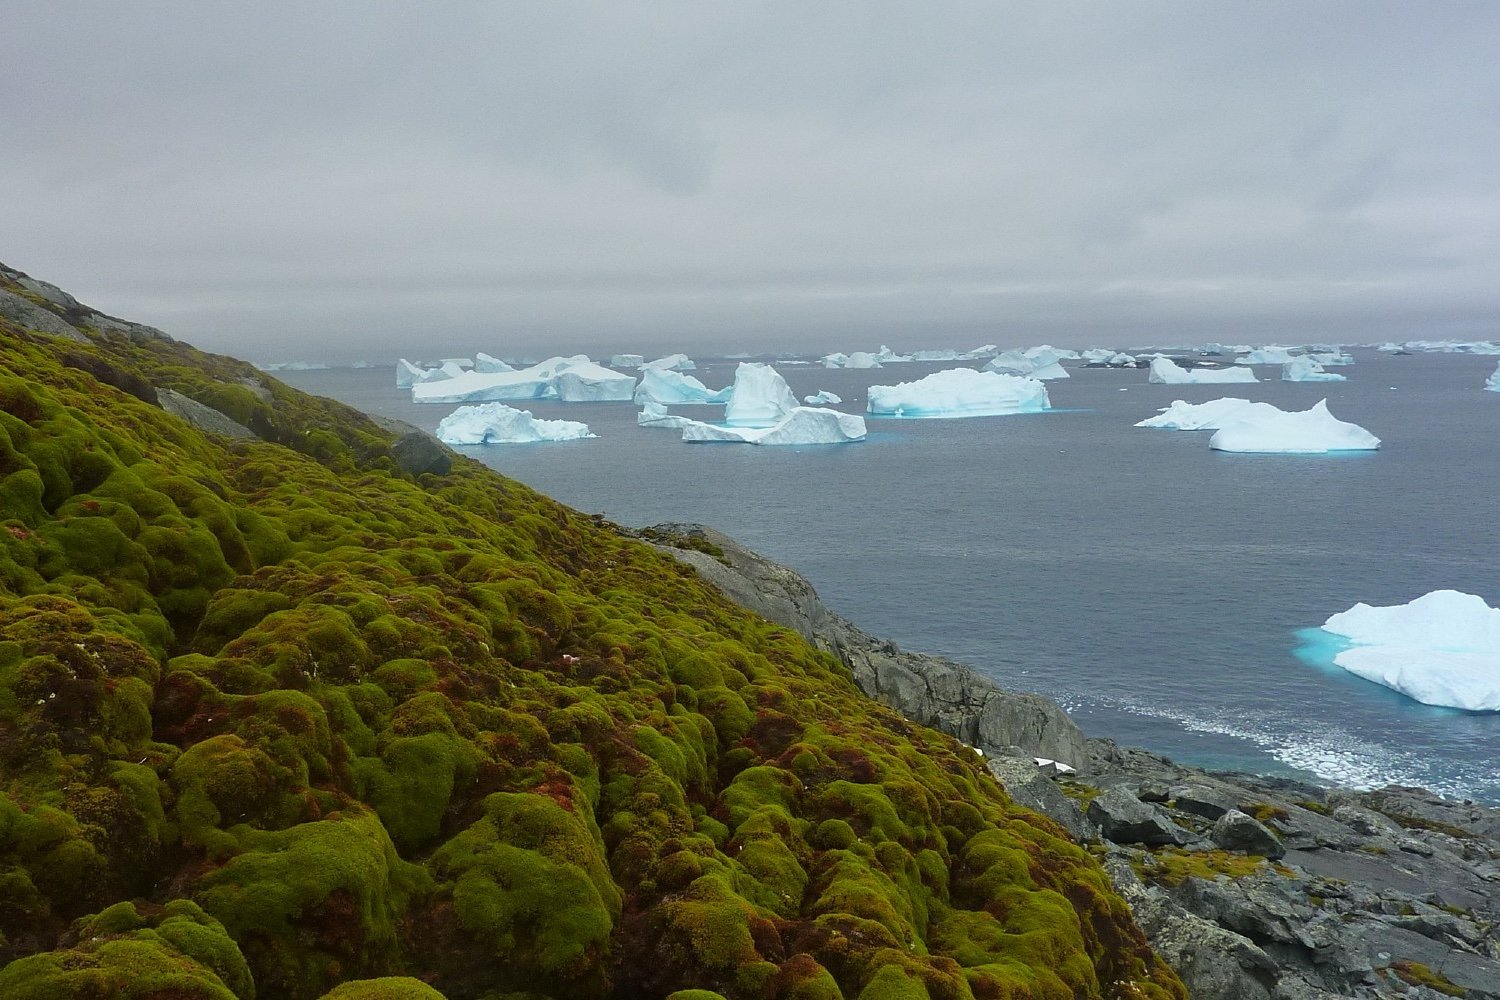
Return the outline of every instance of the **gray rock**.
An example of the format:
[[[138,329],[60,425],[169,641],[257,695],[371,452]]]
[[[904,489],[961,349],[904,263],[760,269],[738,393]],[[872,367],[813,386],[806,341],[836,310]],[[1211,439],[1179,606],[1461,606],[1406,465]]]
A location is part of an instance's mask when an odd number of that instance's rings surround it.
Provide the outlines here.
[[[1114,787],[1104,792],[1089,802],[1087,817],[1098,826],[1103,837],[1118,843],[1137,843],[1150,846],[1183,845],[1189,840],[1188,833],[1176,825],[1156,806],[1142,802],[1124,787]]]
[[[1209,820],[1216,820],[1238,807],[1239,797],[1223,789],[1204,784],[1191,784],[1173,787],[1169,792],[1176,808]]]
[[[1230,810],[1216,821],[1209,834],[1211,840],[1217,845],[1227,850],[1263,856],[1272,859],[1281,858],[1285,853],[1285,848],[1271,830],[1253,817],[1237,810]]]
[[[987,767],[1014,801],[1023,806],[1045,815],[1067,831],[1075,840],[1084,841],[1098,840],[1098,828],[1084,815],[1075,802],[1061,791],[1030,758],[1014,756],[986,756]]]
[[[446,475],[452,468],[452,453],[434,437],[424,432],[418,431],[404,435],[391,445],[391,454],[398,467],[404,472],[413,475],[429,473],[436,475]]]
[[[38,295],[47,301],[66,310],[82,308],[73,296],[54,285],[20,274],[16,274],[14,279],[23,288]]]
[[[53,313],[23,296],[0,288],[0,317],[37,332],[60,336],[81,343],[89,343],[88,336]]]
[[[181,418],[193,426],[205,432],[237,439],[256,439],[254,432],[220,412],[172,389],[157,388],[157,396],[162,409]]]

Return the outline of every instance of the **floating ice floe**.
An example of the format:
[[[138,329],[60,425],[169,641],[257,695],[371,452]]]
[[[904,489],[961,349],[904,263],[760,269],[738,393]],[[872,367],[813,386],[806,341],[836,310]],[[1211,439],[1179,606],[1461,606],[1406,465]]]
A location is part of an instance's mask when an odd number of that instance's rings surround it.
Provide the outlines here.
[[[503,360],[493,357],[483,352],[477,352],[472,369],[478,373],[502,373],[516,370]]]
[[[732,392],[731,386],[718,390],[710,390],[696,378],[673,370],[646,368],[642,370],[641,384],[634,391],[634,401],[639,404],[651,399],[664,404],[684,404],[725,403]]]
[[[1355,363],[1351,354],[1338,350],[1323,350],[1311,352],[1306,356],[1325,366],[1347,366]]]
[[[590,401],[626,401],[632,398],[636,379],[595,364],[585,354],[569,357],[555,357],[519,371],[489,373],[463,372],[439,381],[422,381],[412,388],[414,402],[468,403],[520,399],[558,399],[569,402]]]
[[[586,424],[574,421],[538,419],[529,411],[516,409],[499,402],[460,407],[440,422],[436,432],[438,439],[450,445],[507,444],[570,440],[595,437]]]
[[[682,439],[687,442],[726,442],[762,445],[802,445],[835,444],[862,441],[867,434],[863,417],[822,408],[795,407],[772,426],[763,428],[722,426],[693,421],[683,426]]]
[[[916,381],[889,386],[877,385],[869,388],[867,411],[873,414],[915,417],[968,417],[1043,411],[1051,407],[1045,384],[1032,378],[960,368],[934,373]]]
[[[1325,371],[1322,365],[1311,356],[1303,356],[1294,359],[1282,366],[1282,380],[1292,382],[1326,382],[1347,380],[1345,375]]]
[[[1290,348],[1277,346],[1265,346],[1251,351],[1243,357],[1236,359],[1235,363],[1239,365],[1274,364],[1286,364],[1293,360],[1294,356]]]
[[[1361,426],[1339,420],[1332,416],[1324,399],[1305,411],[1286,412],[1270,406],[1251,412],[1244,407],[1239,415],[1230,415],[1210,440],[1210,447],[1221,451],[1250,453],[1319,454],[1336,451],[1374,450],[1379,448],[1380,440]]]
[[[1195,384],[1248,383],[1258,381],[1254,373],[1247,368],[1208,369],[1202,368],[1184,369],[1169,358],[1158,356],[1151,363],[1148,381],[1152,383],[1167,384]]]
[[[1057,355],[1048,348],[1040,350],[1035,354],[1012,350],[998,355],[987,363],[982,370],[1029,377],[1040,380],[1050,380],[1070,377],[1069,373],[1059,364]]]
[[[1253,403],[1244,399],[1227,397],[1200,403],[1192,403],[1182,400],[1176,400],[1168,407],[1162,409],[1158,415],[1136,423],[1135,427],[1189,431],[1196,430],[1217,430],[1227,422],[1232,421],[1241,411],[1252,412],[1245,408],[1258,408],[1281,412],[1267,403]]]
[[[697,422],[690,418],[670,413],[664,404],[651,400],[646,400],[637,418],[637,424],[642,427],[672,429],[679,430],[688,425]]]
[[[425,369],[415,365],[403,358],[397,361],[395,375],[395,384],[397,388],[410,388],[423,378],[426,373]]]
[[[641,365],[641,369],[657,369],[681,371],[689,371],[697,369],[695,363],[684,354],[676,353]]]
[[[1500,392],[1500,365],[1497,365],[1496,371],[1489,376],[1485,384],[1485,390]]]
[[[819,392],[804,397],[804,402],[809,405],[816,406],[827,404],[841,404],[843,401],[841,397],[827,390],[820,390]]]
[[[765,428],[775,425],[798,406],[796,398],[782,376],[769,364],[742,362],[737,367],[726,408],[725,423],[736,426]]]
[[[1401,606],[1373,607],[1362,603],[1328,618],[1321,628],[1348,645],[1333,656],[1332,663],[1356,675],[1391,688],[1425,704],[1488,712],[1500,711],[1500,608],[1490,607],[1480,596],[1438,589]]]

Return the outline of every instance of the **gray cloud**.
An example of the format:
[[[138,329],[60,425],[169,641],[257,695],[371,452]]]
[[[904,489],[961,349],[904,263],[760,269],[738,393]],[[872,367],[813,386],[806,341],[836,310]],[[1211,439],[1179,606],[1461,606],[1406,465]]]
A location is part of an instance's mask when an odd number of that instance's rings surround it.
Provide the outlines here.
[[[1492,57],[1500,9],[1487,2],[1392,3],[848,4],[343,4],[59,5],[37,1],[10,5],[0,74],[0,183],[9,194],[0,259],[63,285],[93,304],[212,347],[262,359],[386,357],[427,346],[519,353],[572,349],[911,347],[1050,339],[1077,344],[1182,339],[1493,335],[1500,288],[1500,75]]]

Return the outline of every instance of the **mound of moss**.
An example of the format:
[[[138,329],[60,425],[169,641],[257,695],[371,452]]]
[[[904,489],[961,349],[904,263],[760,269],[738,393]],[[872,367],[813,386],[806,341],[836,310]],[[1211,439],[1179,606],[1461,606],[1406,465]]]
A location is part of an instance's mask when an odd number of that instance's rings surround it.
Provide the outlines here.
[[[0,326],[0,994],[7,997],[572,998],[655,996],[750,998],[1181,998],[1181,984],[1155,957],[1096,862],[1048,821],[1012,805],[967,747],[909,723],[859,694],[841,665],[791,633],[744,613],[657,551],[464,459],[443,476],[405,476],[389,456],[393,437],[358,414],[267,380],[258,394],[248,367],[168,340],[88,329],[88,345]],[[116,384],[172,387],[256,430],[258,441],[211,438]]]

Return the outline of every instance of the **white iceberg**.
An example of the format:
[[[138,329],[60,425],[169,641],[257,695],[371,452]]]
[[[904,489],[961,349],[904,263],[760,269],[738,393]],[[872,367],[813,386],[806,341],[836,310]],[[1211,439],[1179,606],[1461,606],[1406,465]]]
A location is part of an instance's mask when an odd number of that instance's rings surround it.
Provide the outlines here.
[[[651,400],[646,400],[637,418],[637,423],[639,427],[674,429],[679,431],[688,425],[698,422],[687,417],[670,413],[664,404]]]
[[[505,444],[571,440],[594,437],[586,424],[574,421],[538,419],[529,411],[519,410],[498,402],[460,407],[440,422],[436,434],[440,441],[453,445]]]
[[[1248,383],[1258,381],[1253,372],[1246,368],[1208,369],[1201,368],[1185,369],[1166,357],[1158,356],[1151,363],[1148,381],[1152,383],[1167,384],[1199,384]]]
[[[1282,366],[1282,380],[1292,382],[1326,382],[1346,380],[1346,376],[1325,371],[1321,364],[1309,355],[1296,358]]]
[[[1148,428],[1191,431],[1196,430],[1216,430],[1228,422],[1233,421],[1242,410],[1247,414],[1269,411],[1281,412],[1267,403],[1253,403],[1244,399],[1227,397],[1200,403],[1192,403],[1182,400],[1176,400],[1168,407],[1162,409],[1157,416],[1138,422],[1133,426]]]
[[[465,357],[457,357],[455,358],[442,358],[439,362],[440,366],[451,364],[463,369],[469,369],[473,368],[475,363],[473,359]]]
[[[657,369],[681,371],[688,371],[697,369],[695,363],[684,354],[676,353],[641,365],[641,369]]]
[[[439,381],[422,381],[412,388],[413,402],[467,403],[521,399],[559,399],[565,401],[629,401],[633,396],[635,379],[595,364],[585,354],[569,357],[556,357],[519,371],[489,373],[462,372]]]
[[[1108,349],[1096,348],[1083,351],[1080,356],[1081,360],[1092,363],[1097,362],[1106,362],[1115,355],[1115,351]]]
[[[640,369],[645,363],[644,356],[637,354],[615,354],[609,359],[608,366],[613,368],[632,369]]]
[[[442,362],[439,367],[425,371],[418,380],[418,384],[441,382],[464,376],[468,374],[462,366],[455,361],[451,360]]]
[[[1224,352],[1224,348],[1222,344],[1218,343],[1209,343],[1198,346],[1197,353],[1203,356],[1221,356]]]
[[[1330,350],[1312,352],[1306,356],[1324,366],[1348,366],[1354,363],[1353,357],[1347,353],[1339,350]]]
[[[1023,353],[1027,356],[1043,366],[1061,360],[1078,360],[1081,356],[1079,352],[1069,349],[1056,348],[1050,345],[1039,345],[1025,349]]]
[[[410,388],[423,378],[426,373],[425,369],[415,365],[403,358],[398,360],[396,365],[395,384],[397,388]]]
[[[1290,348],[1277,346],[1267,346],[1250,351],[1246,356],[1236,359],[1235,363],[1239,365],[1272,364],[1286,364],[1294,359]]]
[[[711,391],[698,379],[673,370],[646,368],[642,370],[641,382],[634,392],[634,401],[639,404],[651,399],[663,404],[706,403],[725,403],[730,396],[732,387]]]
[[[876,385],[869,388],[867,411],[873,414],[915,417],[969,417],[1043,411],[1050,408],[1046,387],[1035,379],[964,368],[939,371],[917,381],[890,386]]]
[[[1497,365],[1496,371],[1491,374],[1486,381],[1485,386],[1486,390],[1500,392],[1500,365]]]
[[[1060,365],[1052,349],[1047,348],[1034,355],[1013,350],[998,355],[986,364],[982,370],[1024,376],[1040,380],[1049,380],[1070,377],[1069,373]]]
[[[931,350],[920,350],[913,352],[908,359],[915,362],[951,362],[968,359],[965,357],[961,357],[958,351],[951,349],[935,349]]]
[[[1271,407],[1251,413],[1245,410],[1227,420],[1210,440],[1210,447],[1220,451],[1249,453],[1320,454],[1336,451],[1374,450],[1379,448],[1380,440],[1361,426],[1339,420],[1332,416],[1324,399],[1305,411],[1288,412]]]
[[[761,428],[722,426],[693,421],[683,427],[682,439],[687,442],[729,442],[762,445],[805,445],[849,443],[863,440],[867,434],[863,417],[822,408],[795,407],[771,427]]]
[[[843,367],[853,369],[869,369],[882,367],[882,360],[872,353],[856,351],[848,355],[844,362]]]
[[[477,352],[472,369],[478,373],[497,373],[510,372],[515,370],[512,366],[500,359],[491,356],[483,352]]]
[[[743,362],[738,365],[726,408],[725,424],[753,427],[772,427],[798,406],[796,398],[782,376],[769,364]]]
[[[843,368],[848,360],[848,355],[841,352],[834,352],[819,359],[825,368]]]
[[[1373,607],[1362,603],[1328,618],[1321,628],[1350,645],[1336,654],[1332,663],[1354,674],[1391,688],[1425,704],[1488,712],[1500,711],[1500,608],[1490,607],[1480,596],[1438,589],[1401,606]]]
[[[911,357],[898,354],[893,351],[886,345],[881,345],[880,349],[874,355],[874,359],[880,364],[909,362],[913,360]]]
[[[841,404],[843,401],[841,397],[827,390],[820,390],[819,392],[804,397],[804,402],[809,405],[813,406],[817,406],[825,404]]]

